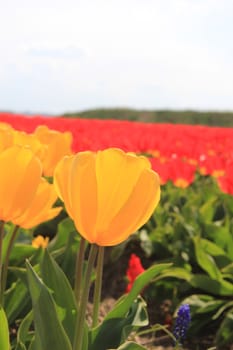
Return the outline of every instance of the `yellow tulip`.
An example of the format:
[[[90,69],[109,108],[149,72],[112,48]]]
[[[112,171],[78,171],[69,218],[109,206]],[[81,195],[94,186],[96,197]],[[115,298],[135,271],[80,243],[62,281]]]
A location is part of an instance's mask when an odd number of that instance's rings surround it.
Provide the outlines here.
[[[20,216],[25,211],[32,201],[35,194],[41,178],[41,165],[39,160],[32,152],[29,148],[25,148],[18,146],[13,146],[0,153],[0,220],[5,221],[14,221],[14,219]]]
[[[159,201],[160,197],[160,185],[159,176],[151,168],[150,162],[146,158],[123,152],[121,149],[111,148],[97,153],[87,151],[78,153],[75,155],[63,158],[58,164],[54,173],[54,184],[59,197],[63,200],[67,211],[69,215],[74,221],[76,227],[80,234],[87,240],[100,246],[112,246],[121,243],[148,221]]]
[[[23,214],[14,220],[14,224],[27,229],[34,227],[41,223],[49,220],[53,218],[58,215],[62,208],[63,207],[59,207],[51,208],[57,199],[57,195],[55,190],[53,184],[49,184],[45,179],[41,178],[39,185],[32,201]]]
[[[42,173],[41,164],[39,160],[33,153],[31,149],[27,147],[21,147],[16,145],[7,149],[0,153],[0,220],[5,222],[9,221],[24,228],[30,228],[35,226],[44,221],[50,220],[60,212],[61,208],[51,208],[57,198],[57,195],[55,191],[54,186],[41,177]]]
[[[0,129],[2,130],[9,131],[13,131],[14,130],[12,126],[9,124],[4,122],[0,122]]]
[[[43,157],[46,151],[46,147],[43,145],[42,144],[35,135],[26,133],[27,132],[19,131],[15,130],[13,134],[14,138],[14,143],[15,145],[24,146],[28,146],[36,156],[40,159]]]
[[[9,147],[12,146],[13,142],[13,130],[10,125],[9,125],[5,123],[0,123],[0,152]]]
[[[53,176],[54,169],[59,161],[66,155],[72,154],[71,146],[72,144],[72,134],[69,132],[64,132],[64,133],[57,131],[49,129],[46,125],[39,125],[34,132],[34,134],[37,138],[43,145],[47,146],[47,149],[41,157],[39,156],[42,162],[43,170],[43,174],[46,176]]]

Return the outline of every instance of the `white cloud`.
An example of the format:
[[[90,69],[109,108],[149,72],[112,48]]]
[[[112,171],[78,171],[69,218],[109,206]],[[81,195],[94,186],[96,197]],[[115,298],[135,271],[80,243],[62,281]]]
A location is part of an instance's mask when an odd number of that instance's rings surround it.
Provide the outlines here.
[[[233,46],[231,35],[233,28],[231,16],[233,9],[233,2],[229,0],[113,0],[40,0],[40,2],[25,0],[18,1],[13,0],[1,6],[0,21],[0,109],[41,111],[60,113],[67,110],[76,110],[101,106],[125,106],[151,108],[166,108],[233,109],[233,64],[232,60]]]

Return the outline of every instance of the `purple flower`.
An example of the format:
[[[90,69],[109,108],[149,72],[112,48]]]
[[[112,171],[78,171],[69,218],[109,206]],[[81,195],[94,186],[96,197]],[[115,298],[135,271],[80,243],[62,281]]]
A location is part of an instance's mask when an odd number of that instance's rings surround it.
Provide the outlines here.
[[[182,304],[178,310],[177,316],[175,324],[173,333],[177,341],[182,341],[185,337],[187,330],[191,321],[190,308],[188,304]]]

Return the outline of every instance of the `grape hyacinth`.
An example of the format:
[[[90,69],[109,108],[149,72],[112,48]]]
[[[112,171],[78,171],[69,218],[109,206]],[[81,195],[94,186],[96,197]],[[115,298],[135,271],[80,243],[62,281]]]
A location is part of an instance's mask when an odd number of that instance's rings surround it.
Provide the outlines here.
[[[177,316],[174,328],[173,333],[177,341],[181,341],[185,338],[187,330],[191,321],[190,308],[188,304],[182,304],[178,310]]]

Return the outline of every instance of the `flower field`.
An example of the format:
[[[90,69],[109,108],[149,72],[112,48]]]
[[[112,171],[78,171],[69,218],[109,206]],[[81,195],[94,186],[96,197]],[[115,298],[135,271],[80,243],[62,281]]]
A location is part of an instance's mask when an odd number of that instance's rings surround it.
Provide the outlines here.
[[[219,185],[223,191],[232,194],[233,190],[232,178],[231,176],[233,164],[233,129],[229,128],[185,125],[156,124],[110,120],[67,119],[65,118],[48,118],[41,116],[28,117],[21,115],[17,115],[5,113],[0,113],[0,122],[10,123],[15,129],[30,133],[34,131],[38,125],[45,125],[52,129],[63,132],[68,130],[72,135],[73,139],[72,148],[73,152],[78,152],[88,150],[96,151],[111,147],[116,147],[128,152],[134,152],[138,154],[146,154],[149,158],[153,168],[159,173],[162,184],[172,180],[177,187],[185,187],[194,181],[194,173],[198,172],[203,175],[210,175],[216,178]]]
[[[233,341],[233,128],[147,123],[123,121],[34,116],[0,113],[0,196],[1,200],[0,211],[0,282],[0,321],[3,326],[0,331],[0,349],[25,350],[64,350],[147,349],[137,340],[141,333],[155,339],[155,343],[165,335],[176,349],[202,349],[202,339],[209,339],[208,346],[217,349],[230,349]],[[100,323],[98,319],[102,290],[120,298]],[[93,303],[92,325],[87,324],[85,319],[88,300]],[[190,324],[183,324],[179,316],[184,309],[192,314],[184,315]],[[165,310],[161,308],[168,300],[170,305]],[[111,274],[106,274],[105,270],[112,272],[113,281],[109,281]],[[121,286],[116,294],[117,283]]]

